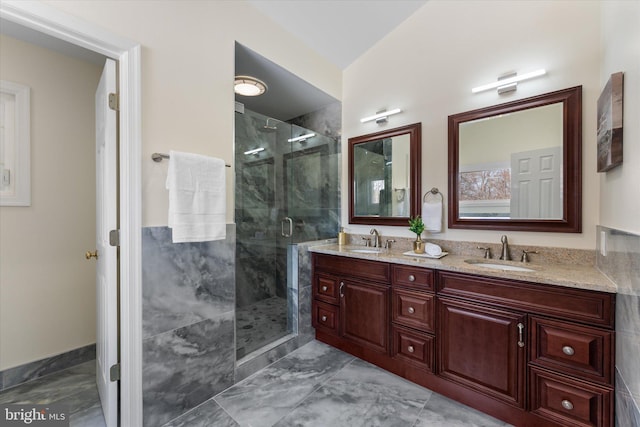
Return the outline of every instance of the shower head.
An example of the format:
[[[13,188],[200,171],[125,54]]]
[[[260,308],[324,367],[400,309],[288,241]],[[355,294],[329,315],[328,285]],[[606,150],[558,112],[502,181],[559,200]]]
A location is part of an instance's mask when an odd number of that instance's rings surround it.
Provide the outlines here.
[[[260,130],[260,131],[270,133],[277,131],[277,126],[269,126],[269,120],[272,120],[267,118],[266,123]]]

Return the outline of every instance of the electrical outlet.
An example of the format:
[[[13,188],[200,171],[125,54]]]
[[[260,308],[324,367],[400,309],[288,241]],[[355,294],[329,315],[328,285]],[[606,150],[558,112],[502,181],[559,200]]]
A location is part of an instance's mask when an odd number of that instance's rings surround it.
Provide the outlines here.
[[[607,241],[606,236],[606,232],[604,231],[600,231],[600,252],[602,256],[607,256],[607,249],[606,245]]]

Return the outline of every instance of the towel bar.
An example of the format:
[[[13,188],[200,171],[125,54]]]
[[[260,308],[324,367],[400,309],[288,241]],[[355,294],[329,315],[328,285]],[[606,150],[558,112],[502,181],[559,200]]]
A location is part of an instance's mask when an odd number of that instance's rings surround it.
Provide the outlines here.
[[[160,162],[164,159],[168,159],[171,157],[167,154],[161,153],[153,153],[151,157],[154,162]],[[227,167],[231,167],[231,165],[225,163],[226,168]]]

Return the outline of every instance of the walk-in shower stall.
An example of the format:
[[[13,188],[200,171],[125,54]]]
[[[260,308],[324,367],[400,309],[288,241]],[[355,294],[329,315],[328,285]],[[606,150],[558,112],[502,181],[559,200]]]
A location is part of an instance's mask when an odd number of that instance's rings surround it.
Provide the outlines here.
[[[235,112],[235,220],[237,229],[236,246],[236,359],[242,359],[267,346],[297,332],[297,298],[295,275],[292,271],[291,244],[336,236],[339,224],[339,141],[314,131],[268,117],[245,109],[243,113]]]

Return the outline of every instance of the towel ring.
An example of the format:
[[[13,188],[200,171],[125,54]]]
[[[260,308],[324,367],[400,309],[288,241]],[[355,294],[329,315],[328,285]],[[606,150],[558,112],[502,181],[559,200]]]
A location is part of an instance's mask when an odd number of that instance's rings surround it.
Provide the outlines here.
[[[426,193],[425,194],[423,198],[423,202],[427,202],[427,199],[430,195],[434,197],[438,195],[440,196],[440,201],[444,202],[444,197],[442,193],[435,187],[434,187]]]

